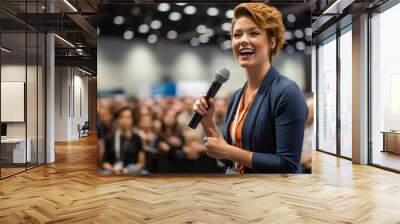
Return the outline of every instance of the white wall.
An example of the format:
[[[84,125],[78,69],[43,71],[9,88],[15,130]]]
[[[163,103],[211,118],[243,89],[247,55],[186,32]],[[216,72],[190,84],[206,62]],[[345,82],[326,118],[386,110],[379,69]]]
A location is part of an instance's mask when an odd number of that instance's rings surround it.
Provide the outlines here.
[[[221,89],[219,94],[223,95],[232,92],[242,86],[245,81],[245,72],[236,62],[231,51],[223,51],[217,47],[205,46],[193,48],[187,45],[172,44],[169,42],[160,42],[155,45],[151,45],[146,42],[138,41],[125,41],[120,39],[103,37],[98,39],[97,59],[98,61],[98,90],[108,90],[118,88],[124,89],[128,95],[138,95],[138,90],[141,85],[151,84],[162,81],[162,77],[169,76],[176,80],[206,81],[211,82],[214,78],[215,71],[219,68],[224,67],[228,68],[231,73],[230,79]],[[274,60],[274,64],[282,74],[296,81],[302,89],[305,87],[305,65],[302,55],[292,55],[289,57],[283,53]]]
[[[23,65],[13,64],[15,65],[2,65],[1,68],[1,81],[11,81],[26,82],[25,77],[26,73],[26,69],[25,65],[21,66]],[[7,123],[7,137],[25,137],[25,122],[10,122],[12,123]],[[28,72],[32,70],[33,68],[34,67],[28,66]],[[1,110],[7,110],[7,108],[1,108]]]
[[[56,126],[55,141],[67,141],[79,138],[78,128],[78,124],[83,125],[85,121],[88,121],[88,78],[83,76],[84,74],[75,68],[67,67],[56,67],[55,100],[55,120]],[[82,113],[80,113],[80,109],[82,109]]]

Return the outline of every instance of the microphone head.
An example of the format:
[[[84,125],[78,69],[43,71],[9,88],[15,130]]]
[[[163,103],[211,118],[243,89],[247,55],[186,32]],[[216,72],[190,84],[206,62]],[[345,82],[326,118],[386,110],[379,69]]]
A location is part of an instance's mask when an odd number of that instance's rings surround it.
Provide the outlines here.
[[[215,81],[216,81],[222,84],[222,83],[226,82],[229,78],[230,74],[229,70],[225,68],[221,68],[217,70],[215,76]]]

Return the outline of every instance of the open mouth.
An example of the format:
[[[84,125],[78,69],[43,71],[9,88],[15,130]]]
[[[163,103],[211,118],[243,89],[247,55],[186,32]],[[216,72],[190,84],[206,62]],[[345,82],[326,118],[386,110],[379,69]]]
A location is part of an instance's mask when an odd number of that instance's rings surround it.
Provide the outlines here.
[[[249,56],[255,54],[255,51],[250,49],[242,49],[239,51],[239,55],[242,56]]]

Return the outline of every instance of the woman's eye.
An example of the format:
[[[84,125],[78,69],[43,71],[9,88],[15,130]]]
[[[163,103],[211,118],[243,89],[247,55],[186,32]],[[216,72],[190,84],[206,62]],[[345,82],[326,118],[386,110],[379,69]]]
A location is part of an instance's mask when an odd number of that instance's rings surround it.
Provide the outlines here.
[[[241,36],[241,34],[237,33],[233,35],[235,36],[233,37],[237,38]]]
[[[251,35],[254,36],[258,35],[260,33],[256,32],[252,32]]]

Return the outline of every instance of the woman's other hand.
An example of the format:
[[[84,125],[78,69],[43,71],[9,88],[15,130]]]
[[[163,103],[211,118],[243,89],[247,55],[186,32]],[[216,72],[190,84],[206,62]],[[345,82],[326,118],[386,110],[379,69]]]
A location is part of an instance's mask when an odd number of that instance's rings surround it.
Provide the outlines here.
[[[212,129],[208,131],[212,134],[211,137],[205,137],[204,139],[205,143],[206,151],[209,156],[214,158],[217,159],[228,159],[230,158],[230,154],[232,151],[231,145],[228,144],[221,135]]]

